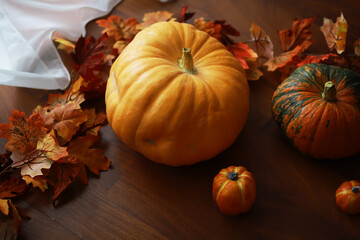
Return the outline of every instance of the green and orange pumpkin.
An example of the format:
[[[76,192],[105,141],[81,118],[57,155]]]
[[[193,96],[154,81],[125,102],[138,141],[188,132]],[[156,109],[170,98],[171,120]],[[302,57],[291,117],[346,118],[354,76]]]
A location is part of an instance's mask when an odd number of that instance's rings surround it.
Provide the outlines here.
[[[275,120],[291,141],[302,153],[309,155],[315,158],[342,158],[351,156],[360,152],[360,76],[356,73],[350,70],[335,66],[320,64],[308,64],[295,70],[292,75],[279,85],[274,94],[272,100],[272,112]]]
[[[202,31],[189,24],[174,22],[159,22],[141,31],[120,55],[112,66],[107,86],[105,99],[108,119],[111,126],[122,141],[148,158],[156,162],[174,166],[193,164],[213,157],[230,146],[239,134],[247,119],[249,108],[249,89],[245,73],[239,62],[233,56],[219,41]]]

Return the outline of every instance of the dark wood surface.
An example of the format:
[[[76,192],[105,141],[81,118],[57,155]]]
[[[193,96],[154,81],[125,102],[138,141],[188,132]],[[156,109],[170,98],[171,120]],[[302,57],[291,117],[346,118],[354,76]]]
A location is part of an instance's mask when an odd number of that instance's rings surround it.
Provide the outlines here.
[[[302,155],[292,147],[273,120],[270,111],[272,94],[279,82],[279,74],[265,72],[264,76],[258,81],[250,83],[251,96],[249,117],[244,129],[232,146],[211,160],[186,167],[170,167],[154,163],[127,147],[118,139],[109,125],[102,128],[102,146],[105,150],[105,154],[112,160],[112,167],[106,172],[102,172],[100,178],[90,177],[89,185],[74,184],[64,192],[58,207],[54,208],[51,203],[51,192],[42,193],[39,189],[32,190],[15,202],[33,218],[28,221],[24,221],[20,230],[20,239],[203,239],[360,239],[360,216],[349,216],[340,211],[335,203],[335,191],[344,180],[359,179],[360,156],[338,160],[315,160]],[[358,0],[341,1],[337,0],[316,1],[260,0],[244,1],[228,0],[181,0],[162,3],[156,0],[124,0],[111,13],[127,18],[134,17],[140,21],[144,13],[159,10],[167,10],[176,14],[185,5],[189,5],[189,12],[196,12],[195,18],[202,17],[208,20],[224,19],[241,32],[241,36],[235,39],[245,41],[249,38],[249,29],[252,22],[262,27],[270,36],[274,44],[275,54],[281,51],[277,30],[289,28],[294,18],[316,17],[312,29],[315,42],[308,50],[315,53],[324,53],[328,51],[324,38],[319,29],[325,16],[334,20],[339,16],[342,11],[349,24],[347,49],[351,53],[354,40],[360,36],[360,17]],[[219,170],[230,165],[242,165],[253,173],[257,184],[257,197],[250,212],[232,217],[221,215],[212,199],[212,180]],[[1,103],[0,122],[7,122],[13,108],[30,114],[37,104],[45,104],[49,91],[0,86]],[[99,35],[100,29],[92,21],[87,27],[87,34]],[[0,141],[2,149],[5,141]]]

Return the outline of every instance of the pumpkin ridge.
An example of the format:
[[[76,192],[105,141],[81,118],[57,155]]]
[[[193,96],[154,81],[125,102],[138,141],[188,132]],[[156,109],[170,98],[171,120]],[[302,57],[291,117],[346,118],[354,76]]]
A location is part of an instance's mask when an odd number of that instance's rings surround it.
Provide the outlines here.
[[[217,203],[218,201],[218,197],[219,199],[220,194],[228,183],[232,181],[228,179],[224,181],[219,189],[217,193],[216,200]]]

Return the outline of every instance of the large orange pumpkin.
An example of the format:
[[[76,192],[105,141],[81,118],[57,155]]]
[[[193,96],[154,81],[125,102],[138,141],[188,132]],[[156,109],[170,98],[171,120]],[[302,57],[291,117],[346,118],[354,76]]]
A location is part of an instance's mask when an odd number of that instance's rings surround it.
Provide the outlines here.
[[[121,140],[153,161],[174,166],[193,164],[213,157],[230,146],[241,131],[247,119],[249,108],[249,90],[244,71],[240,64],[220,42],[189,24],[173,22],[159,22],[141,31],[125,49],[114,63],[111,69],[105,96],[107,116],[110,124]]]

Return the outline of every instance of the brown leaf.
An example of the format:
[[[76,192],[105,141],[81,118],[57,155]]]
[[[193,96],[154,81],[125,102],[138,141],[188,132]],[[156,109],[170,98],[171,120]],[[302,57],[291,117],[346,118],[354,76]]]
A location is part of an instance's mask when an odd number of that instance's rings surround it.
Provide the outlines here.
[[[145,13],[143,18],[143,22],[141,23],[139,27],[142,29],[144,29],[150,26],[155,23],[160,22],[162,22],[172,20],[173,15],[174,14],[167,11],[156,11],[158,12],[153,12]]]
[[[246,60],[247,64],[249,67],[250,68],[245,70],[246,74],[247,80],[252,81],[258,80],[263,74],[259,69],[260,64],[261,64],[258,58],[247,58]]]
[[[230,50],[228,51],[232,52],[235,57],[241,64],[244,69],[249,69],[249,67],[246,61],[247,58],[257,58],[257,54],[245,43],[239,42],[235,44],[233,44],[227,48]]]
[[[360,56],[360,38],[358,39],[354,42],[354,51],[355,55]]]
[[[260,27],[253,23],[252,24],[250,30],[250,38],[252,42],[253,40],[253,47],[258,55],[260,57],[269,59],[273,58],[273,45],[270,38]]]
[[[297,55],[302,52],[302,47],[298,45],[293,50],[280,54],[280,55],[268,60],[268,61],[263,64],[266,66],[267,66],[267,70],[270,71],[274,71],[279,68],[281,68],[290,63],[291,63],[295,56],[299,56]]]
[[[52,131],[45,136],[45,137],[38,141],[37,148],[39,150],[44,153],[42,154],[53,161],[59,160],[59,159],[68,155],[67,148],[65,147],[61,147],[58,142],[53,129]]]
[[[118,16],[112,15],[105,19],[101,19],[96,21],[97,25],[104,28],[105,29],[101,32],[104,34],[106,32],[109,37],[113,37],[116,41],[123,40],[127,40],[125,41],[130,42],[140,30],[136,27],[138,26],[138,21],[134,18],[130,18],[123,21],[123,18]]]
[[[301,46],[304,52],[311,44],[312,44],[313,40],[311,40],[312,33],[310,32],[310,28],[313,22],[315,17],[310,17],[312,18],[307,18],[300,21],[297,19],[294,20],[291,29],[287,29],[279,31],[278,32],[282,46],[282,48],[284,52],[289,51],[293,49],[297,46]]]
[[[216,24],[212,21],[206,22],[203,17],[202,18],[196,19],[194,21],[193,25],[198,29],[202,31],[206,32],[211,36],[219,40],[220,40],[221,36],[221,26],[220,24]]]
[[[17,239],[17,236],[19,228],[22,222],[22,219],[19,213],[19,209],[14,205],[10,199],[0,199],[0,212],[4,213],[3,210],[6,204],[7,206],[7,214],[3,214],[8,217],[2,218],[4,222],[1,222],[0,227],[0,239],[7,240],[12,240]]]
[[[340,54],[345,51],[346,37],[348,25],[342,13],[341,14],[339,18],[338,16],[336,23],[333,23],[332,20],[325,17],[323,19],[323,24],[320,28],[320,29],[323,33],[325,37],[325,39],[330,50],[331,51],[336,50],[338,54]]]
[[[35,189],[37,187],[43,192],[48,189],[47,180],[46,182],[46,177],[42,175],[43,176],[37,176],[33,177],[26,175],[24,176],[22,176],[22,178],[26,183],[27,185],[32,184],[32,185]]]
[[[1,179],[0,182],[0,199],[7,198],[11,198],[22,195],[27,188],[26,182],[20,179],[18,179],[14,177],[9,177],[11,178]]]
[[[188,20],[193,17],[195,13],[193,12],[190,13],[186,12],[188,8],[187,4],[186,6],[183,7],[180,12],[178,21],[182,23],[184,23]]]
[[[79,137],[70,142],[68,148],[69,155],[78,158],[82,162],[88,167],[90,171],[99,176],[99,170],[108,170],[110,164],[110,160],[105,156],[103,156],[103,149],[91,148],[100,138],[100,136],[87,135],[83,137]]]
[[[92,135],[98,135],[99,130],[101,125],[104,125],[106,122],[107,118],[105,113],[101,112],[98,114],[96,114],[95,109],[96,108],[91,108],[93,109],[88,109],[84,110],[84,111],[87,116],[87,121],[83,124],[80,127],[80,128],[79,132]]]

